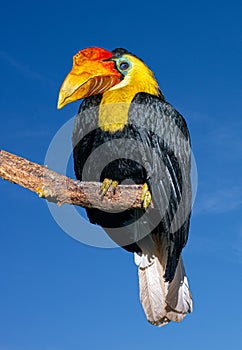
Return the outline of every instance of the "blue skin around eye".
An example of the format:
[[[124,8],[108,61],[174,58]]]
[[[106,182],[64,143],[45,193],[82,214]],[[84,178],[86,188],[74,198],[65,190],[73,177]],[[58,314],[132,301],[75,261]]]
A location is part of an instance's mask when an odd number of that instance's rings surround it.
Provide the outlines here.
[[[125,59],[121,57],[120,58],[116,60],[116,64],[119,71],[124,75],[126,75],[131,68],[132,65],[130,61],[125,58]],[[126,63],[125,64],[127,63],[129,66],[126,70],[122,70],[121,68],[122,64],[122,63]],[[119,62],[122,62],[121,65],[121,66],[119,66]]]

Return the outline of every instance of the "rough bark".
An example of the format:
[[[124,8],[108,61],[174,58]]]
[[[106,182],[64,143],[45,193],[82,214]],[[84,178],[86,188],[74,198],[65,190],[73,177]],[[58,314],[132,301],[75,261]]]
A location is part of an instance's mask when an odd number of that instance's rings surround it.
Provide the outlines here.
[[[19,185],[28,189],[38,194],[40,198],[45,198],[49,201],[54,202],[60,205],[67,203],[69,204],[81,206],[87,208],[96,208],[104,210],[123,210],[129,208],[141,208],[142,204],[141,199],[142,185],[119,185],[114,191],[111,187],[102,199],[100,192],[101,183],[95,182],[81,182],[67,177],[49,169],[45,166],[34,163],[26,159],[2,150],[0,152],[0,177],[3,179]]]

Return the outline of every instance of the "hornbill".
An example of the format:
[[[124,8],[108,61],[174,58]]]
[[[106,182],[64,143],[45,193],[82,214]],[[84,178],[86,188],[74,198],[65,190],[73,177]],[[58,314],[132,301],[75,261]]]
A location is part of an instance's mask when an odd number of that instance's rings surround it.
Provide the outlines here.
[[[73,134],[73,144],[74,166],[77,179],[88,181],[102,181],[101,196],[105,196],[106,191],[110,186],[114,189],[119,184],[132,183],[143,184],[142,197],[143,205],[142,209],[129,209],[118,212],[108,212],[97,209],[86,209],[90,222],[102,226],[111,238],[126,250],[133,252],[138,269],[140,293],[140,300],[148,321],[156,326],[162,326],[171,321],[180,322],[192,309],[192,299],[181,255],[182,250],[187,242],[191,210],[191,194],[190,171],[191,158],[189,133],[185,120],[166,100],[158,85],[153,73],[143,61],[125,49],[117,48],[111,52],[105,49],[93,47],[81,50],[73,58],[73,67],[61,86],[58,102],[58,109],[75,100],[83,99],[75,123]]]

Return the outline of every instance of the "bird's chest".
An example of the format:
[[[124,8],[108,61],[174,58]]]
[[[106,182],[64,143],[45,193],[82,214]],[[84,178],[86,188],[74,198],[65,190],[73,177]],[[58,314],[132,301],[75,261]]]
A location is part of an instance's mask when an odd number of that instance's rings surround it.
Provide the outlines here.
[[[79,162],[79,170],[82,174],[81,179],[85,181],[103,181],[105,177],[121,182],[125,180],[130,180],[136,183],[144,183],[146,180],[145,164],[143,164],[142,155],[142,148],[136,132],[132,128],[127,125],[122,131],[112,133],[108,132],[105,132],[99,128],[97,128],[91,132],[82,139],[74,150],[74,157],[76,162]]]

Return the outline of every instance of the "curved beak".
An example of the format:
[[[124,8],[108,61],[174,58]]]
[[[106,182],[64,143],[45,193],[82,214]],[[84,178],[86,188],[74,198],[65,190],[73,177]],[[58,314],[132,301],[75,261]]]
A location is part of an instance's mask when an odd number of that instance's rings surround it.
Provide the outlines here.
[[[106,50],[99,48],[88,48],[80,51],[73,57],[73,65],[72,69],[66,77],[60,89],[57,108],[59,109],[71,102],[93,95],[100,93],[103,93],[121,81],[121,75],[115,68],[115,64],[110,58],[112,57],[112,53]]]

